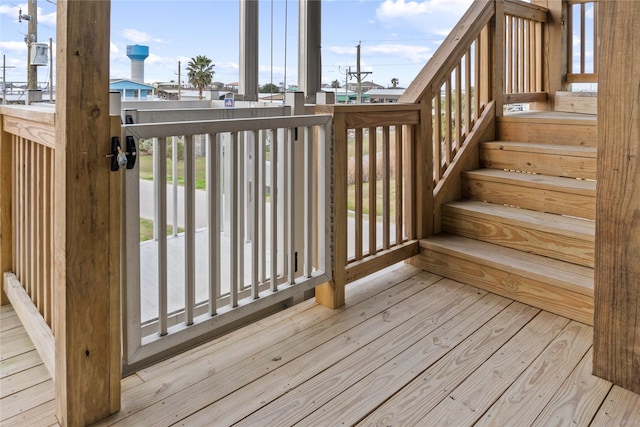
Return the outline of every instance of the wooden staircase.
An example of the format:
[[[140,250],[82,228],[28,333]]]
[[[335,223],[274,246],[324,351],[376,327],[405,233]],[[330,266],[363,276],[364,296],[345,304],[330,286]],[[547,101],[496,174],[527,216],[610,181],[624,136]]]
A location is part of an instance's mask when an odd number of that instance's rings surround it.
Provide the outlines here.
[[[524,112],[498,118],[496,125],[497,140],[480,144],[480,169],[466,172],[462,176],[462,200],[446,204],[442,209],[442,233],[421,242],[421,254],[413,259],[414,263],[426,270],[592,325],[593,317],[596,151],[596,116],[563,112]]]

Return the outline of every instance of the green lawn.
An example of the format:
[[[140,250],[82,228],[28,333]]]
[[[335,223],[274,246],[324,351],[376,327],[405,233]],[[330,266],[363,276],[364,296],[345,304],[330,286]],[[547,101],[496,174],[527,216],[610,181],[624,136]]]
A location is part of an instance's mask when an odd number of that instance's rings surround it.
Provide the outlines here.
[[[140,242],[151,240],[154,238],[153,221],[141,218],[140,219]],[[169,224],[167,227],[167,234],[168,236],[173,234],[173,227]],[[179,227],[178,232],[180,233],[184,231],[184,229]]]
[[[206,189],[206,157],[198,157],[195,161],[195,171],[196,189]],[[153,156],[140,156],[138,160],[140,163],[140,179],[153,180]],[[184,161],[178,161],[178,185],[184,185]],[[167,182],[171,183],[173,178],[172,175],[172,163],[171,159],[167,159],[166,163],[167,171]]]
[[[382,195],[383,187],[383,181],[378,179],[376,187],[376,208],[377,216],[382,216],[383,199]],[[395,179],[390,179],[390,214],[391,218],[395,218],[395,201],[396,194]],[[369,183],[363,183],[362,187],[363,197],[363,214],[369,215]],[[355,185],[349,185],[347,189],[348,193],[347,198],[347,208],[351,211],[355,211]]]

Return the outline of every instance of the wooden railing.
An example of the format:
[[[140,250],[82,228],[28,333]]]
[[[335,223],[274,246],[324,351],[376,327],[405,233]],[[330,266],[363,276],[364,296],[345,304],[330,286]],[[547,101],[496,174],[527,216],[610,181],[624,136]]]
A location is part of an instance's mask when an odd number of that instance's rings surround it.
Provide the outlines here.
[[[140,205],[142,189],[138,160],[135,168],[127,171],[125,182],[126,285],[124,295],[124,372],[128,372],[234,327],[293,299],[302,300],[305,292],[331,279],[331,231],[329,224],[331,181],[331,117],[318,115],[285,117],[244,118],[241,110],[237,119],[125,125],[124,132],[138,141],[149,138],[155,139],[153,183],[148,186],[146,192],[155,194],[153,218],[158,230],[155,240],[140,244]],[[179,136],[184,142],[184,184],[180,189],[183,194],[182,231],[175,237],[168,237],[167,141]],[[206,155],[200,158],[207,176],[204,188],[196,189],[196,143],[206,144]],[[200,225],[196,221],[197,211],[206,213]]]
[[[53,219],[54,193],[55,115],[53,109],[46,107],[17,107],[0,107],[2,125],[1,148],[1,220],[0,227],[4,281],[3,289],[33,341],[51,375],[55,378],[55,363],[53,330],[55,318],[53,314],[55,302],[53,288],[54,266],[54,234]]]
[[[546,9],[528,3],[512,1],[496,2],[496,20],[500,15],[500,9],[503,8],[504,18],[504,37],[500,40],[504,45],[504,104],[518,103],[541,102],[546,100],[547,96],[543,86],[543,38],[544,26],[547,20]]]
[[[344,105],[316,106],[316,112],[333,114],[334,134],[334,234],[335,238],[334,279],[344,284],[365,276],[387,266],[417,254],[419,249],[417,240],[427,234],[420,220],[431,215],[421,209],[425,206],[423,199],[433,193],[420,179],[431,172],[423,170],[431,164],[424,161],[424,150],[419,141],[423,140],[424,107],[420,105],[386,104]]]
[[[567,32],[568,36],[567,47],[567,83],[597,83],[598,63],[598,2],[591,0],[569,0],[567,14]]]

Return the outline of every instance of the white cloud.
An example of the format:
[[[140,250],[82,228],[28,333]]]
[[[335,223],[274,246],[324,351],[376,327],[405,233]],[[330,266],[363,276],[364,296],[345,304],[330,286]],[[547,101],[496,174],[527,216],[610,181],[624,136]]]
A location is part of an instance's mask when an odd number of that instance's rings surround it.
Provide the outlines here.
[[[389,27],[402,27],[408,25],[415,29],[430,33],[450,30],[456,19],[460,17],[468,8],[471,4],[473,0],[385,0],[376,10],[376,15],[380,23]]]
[[[427,61],[432,56],[432,49],[426,46],[413,45],[397,43],[384,43],[372,45],[370,44],[363,45],[361,53],[363,58],[372,57],[378,58],[383,57],[394,58],[390,60],[394,62],[402,61],[400,62],[422,63]],[[355,48],[351,46],[330,46],[325,49],[332,54],[341,55],[355,57]],[[379,58],[374,61],[378,62]]]
[[[116,44],[112,42],[110,42],[110,54],[115,55],[116,55],[120,53],[120,51]]]
[[[27,50],[27,46],[25,42],[23,41],[0,41],[0,50],[10,52],[8,51],[17,52],[26,52]]]
[[[145,32],[134,29],[127,28],[123,30],[121,34],[123,38],[131,42],[136,43],[146,43],[151,42],[162,43],[162,39],[157,38],[153,38],[152,36]]]

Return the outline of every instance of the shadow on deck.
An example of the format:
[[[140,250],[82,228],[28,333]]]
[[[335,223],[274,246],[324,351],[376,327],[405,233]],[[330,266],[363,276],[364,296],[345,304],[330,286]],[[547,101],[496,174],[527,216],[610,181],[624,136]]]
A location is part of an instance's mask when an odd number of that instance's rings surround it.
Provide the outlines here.
[[[355,425],[515,425],[640,425],[640,397],[591,375],[592,327],[422,271],[401,263],[348,286],[346,307],[334,311],[307,301],[123,379],[122,410],[99,425],[279,425]],[[0,414],[2,425],[51,425],[55,423],[54,386],[11,307],[2,307],[2,353]]]

